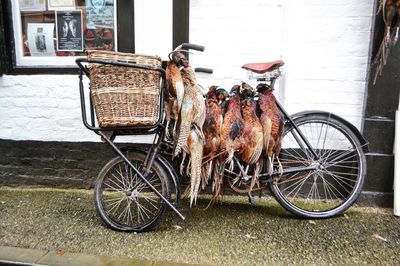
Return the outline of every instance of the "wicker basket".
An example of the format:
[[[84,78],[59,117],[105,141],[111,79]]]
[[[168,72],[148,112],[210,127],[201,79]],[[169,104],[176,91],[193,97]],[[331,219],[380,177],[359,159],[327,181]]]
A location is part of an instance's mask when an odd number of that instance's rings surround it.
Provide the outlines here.
[[[160,112],[160,82],[161,76],[160,72],[129,67],[104,64],[90,63],[90,87],[92,100],[98,121],[100,127],[118,127],[141,126],[148,126],[156,124],[159,118]],[[94,59],[132,63],[157,67],[161,67],[161,59],[158,57],[116,52],[87,50],[88,59]]]

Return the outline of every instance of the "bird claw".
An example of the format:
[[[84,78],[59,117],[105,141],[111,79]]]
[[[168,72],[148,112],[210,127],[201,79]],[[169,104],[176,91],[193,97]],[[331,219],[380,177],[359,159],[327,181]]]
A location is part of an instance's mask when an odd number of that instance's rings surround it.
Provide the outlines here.
[[[279,176],[282,176],[283,174],[283,167],[279,159],[277,157],[278,163],[278,172]]]
[[[184,168],[184,164],[186,156],[186,153],[183,153],[183,157],[182,161],[180,165],[180,175],[183,176]]]
[[[176,120],[174,124],[172,135],[172,136],[175,141],[176,137],[176,134],[177,120]]]
[[[234,169],[234,163],[232,159],[230,162],[229,169],[231,173]]]
[[[170,139],[170,134],[168,128],[165,128],[165,135],[164,140],[167,141]]]
[[[191,176],[190,172],[191,162],[191,161],[190,158],[186,169],[186,174],[187,176]]]
[[[255,198],[251,193],[250,191],[248,194],[248,199],[250,204],[254,206],[255,204]]]
[[[272,176],[273,172],[273,162],[271,158],[272,157],[268,157],[268,160],[267,173],[269,176]]]

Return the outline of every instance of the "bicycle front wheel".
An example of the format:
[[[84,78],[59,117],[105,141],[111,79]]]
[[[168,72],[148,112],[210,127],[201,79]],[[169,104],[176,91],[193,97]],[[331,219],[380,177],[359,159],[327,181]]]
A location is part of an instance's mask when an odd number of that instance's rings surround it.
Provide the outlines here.
[[[107,163],[101,171],[96,181],[94,193],[95,206],[98,213],[101,218],[106,225],[115,230],[124,231],[140,232],[151,229],[163,215],[166,205],[157,195],[122,158],[116,157]],[[152,186],[166,198],[170,198],[168,179],[161,165],[155,160],[150,168],[150,172],[146,177]],[[145,155],[141,153],[130,152],[128,158],[131,163],[144,175],[144,167]]]
[[[290,125],[286,128],[282,142],[282,149],[279,157],[284,170],[297,167],[317,166],[316,169],[285,174],[272,180],[271,187],[273,194],[280,204],[295,215],[310,218],[325,218],[334,216],[343,212],[352,205],[359,195],[361,191],[366,173],[366,159],[360,141],[346,125],[329,115],[312,114],[307,116],[298,118],[294,122],[311,145],[319,158],[315,158],[305,144],[294,127]]]

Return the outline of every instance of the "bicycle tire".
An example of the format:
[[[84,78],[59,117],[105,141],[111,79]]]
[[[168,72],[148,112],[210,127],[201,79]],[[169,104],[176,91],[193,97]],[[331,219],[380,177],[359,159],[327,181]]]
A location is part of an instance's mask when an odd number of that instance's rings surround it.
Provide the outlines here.
[[[310,152],[302,141],[297,141],[295,136],[299,137],[293,126],[287,126],[282,141],[282,150],[279,157],[284,170],[294,166],[308,166],[314,163],[318,163],[318,169],[312,170],[306,172],[286,174],[275,178],[270,184],[271,192],[276,199],[285,209],[298,216],[308,218],[326,218],[339,215],[349,208],[356,200],[361,192],[366,173],[366,160],[362,145],[351,129],[338,120],[330,116],[321,114],[309,114],[309,115],[295,119],[295,123],[320,157],[319,161],[312,161]],[[313,130],[319,127],[320,131]],[[288,191],[292,186],[293,190]]]
[[[96,211],[104,223],[113,230],[132,232],[142,232],[152,229],[163,215],[167,206],[140,178],[128,165],[121,157],[115,157],[106,164],[100,172],[96,180],[94,192],[94,200]],[[152,165],[150,172],[147,178],[150,182],[165,198],[170,199],[169,181],[165,172],[160,164],[155,160]],[[133,165],[142,173],[142,170],[146,155],[139,152],[130,152],[128,158]]]

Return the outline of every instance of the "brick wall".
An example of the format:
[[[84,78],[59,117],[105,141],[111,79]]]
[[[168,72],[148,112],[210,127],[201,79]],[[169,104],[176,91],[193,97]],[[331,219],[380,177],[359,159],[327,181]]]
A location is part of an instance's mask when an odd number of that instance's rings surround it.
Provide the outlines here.
[[[84,127],[81,118],[81,111],[79,95],[78,76],[70,75],[37,75],[31,76],[19,75],[17,76],[4,76],[0,78],[0,118],[1,122],[0,139],[25,140],[54,141],[99,141],[99,137],[95,134]],[[138,136],[134,138],[125,138],[121,140],[127,141],[148,142],[153,139],[143,136]],[[87,79],[85,82],[87,89]]]
[[[15,186],[27,185],[32,186],[68,187],[81,188],[89,188],[93,187],[95,178],[102,168],[115,154],[105,145],[98,143],[57,142],[45,141],[20,141],[0,140],[0,150],[2,154],[0,161],[0,185]]]
[[[332,1],[307,0],[301,1],[293,0],[253,1],[227,0],[207,1],[194,0],[190,2],[190,41],[206,45],[206,54],[192,56],[192,63],[200,65],[209,65],[216,70],[212,78],[203,75],[202,82],[206,84],[217,84],[229,88],[236,83],[246,79],[246,72],[240,68],[246,62],[260,62],[282,58],[286,62],[284,75],[281,84],[278,88],[281,100],[290,113],[308,109],[317,109],[330,111],[344,117],[359,128],[361,128],[363,112],[364,96],[369,57],[370,36],[373,10],[373,0],[362,0],[348,1],[344,0]]]
[[[191,56],[194,65],[212,67],[215,71],[212,76],[201,75],[200,80],[205,86],[216,84],[229,88],[234,84],[246,79],[246,73],[240,67],[243,63],[272,60],[282,57],[286,63],[284,76],[281,83],[277,92],[290,113],[307,109],[319,109],[331,111],[344,117],[357,126],[361,127],[370,38],[372,9],[372,0],[341,1],[315,1],[276,0],[268,1],[254,0],[248,1],[230,0],[207,1],[191,0],[190,5],[190,41],[206,45],[206,53]],[[98,137],[84,128],[81,122],[78,89],[78,77],[69,75],[37,75],[33,76],[4,76],[0,78],[0,117],[2,124],[0,139],[59,141],[97,141]],[[148,141],[145,137],[138,141]]]

